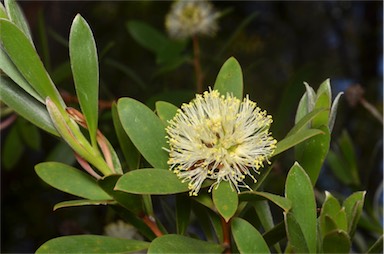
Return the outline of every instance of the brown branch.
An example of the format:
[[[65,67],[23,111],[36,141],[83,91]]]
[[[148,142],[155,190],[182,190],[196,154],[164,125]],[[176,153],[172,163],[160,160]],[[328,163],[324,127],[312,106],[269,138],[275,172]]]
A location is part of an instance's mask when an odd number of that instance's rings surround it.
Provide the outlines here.
[[[195,34],[195,36],[193,36],[193,42],[194,60],[194,64],[196,79],[196,85],[197,93],[202,93],[203,91],[203,75],[200,62],[200,50],[199,45],[198,38]]]
[[[144,215],[142,218],[144,223],[151,229],[154,234],[158,237],[162,236],[163,234],[159,228],[158,227],[154,219],[152,219],[154,218],[147,215]]]
[[[232,253],[231,252],[230,243],[230,228],[229,220],[227,223],[224,218],[220,216],[221,220],[222,227],[223,231],[223,245],[225,249],[224,249],[223,253],[228,254]]]

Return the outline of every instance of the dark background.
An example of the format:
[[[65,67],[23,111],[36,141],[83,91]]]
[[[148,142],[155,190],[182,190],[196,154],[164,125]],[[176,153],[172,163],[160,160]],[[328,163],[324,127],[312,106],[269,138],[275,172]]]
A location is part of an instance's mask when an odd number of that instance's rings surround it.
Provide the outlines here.
[[[222,1],[213,3],[218,11],[231,10],[219,20],[220,29],[215,38],[200,38],[202,68],[205,72],[205,87],[212,86],[220,67],[228,57],[235,56],[243,68],[245,92],[274,118],[273,133],[279,141],[293,125],[295,112],[298,102],[304,91],[303,80],[316,89],[325,78],[330,78],[334,96],[357,82],[364,88],[366,99],[382,112],[383,94],[383,11],[382,1],[315,1],[301,2]],[[78,12],[85,18],[92,28],[99,53],[106,52],[100,60],[100,98],[109,102],[127,96],[149,103],[168,91],[187,91],[183,97],[192,97],[195,83],[193,65],[185,64],[175,70],[154,78],[153,74],[158,67],[153,54],[140,46],[130,35],[125,27],[128,20],[142,20],[164,33],[164,19],[172,2],[142,2],[129,1],[119,2],[21,1],[20,4],[29,22],[37,49],[41,56],[45,56],[42,35],[47,34],[49,52],[43,60],[52,75],[63,62],[68,60],[68,49],[66,45],[72,20]],[[23,152],[17,163],[11,168],[1,168],[1,253],[12,252],[33,252],[45,241],[61,235],[85,233],[101,234],[105,225],[113,216],[106,207],[66,208],[53,212],[52,208],[55,203],[74,198],[48,186],[39,179],[33,169],[34,165],[44,161],[59,141],[51,136],[41,132],[41,148],[36,150],[23,145]],[[342,98],[333,135],[334,141],[345,128],[352,137],[356,150],[362,184],[359,188],[367,190],[368,204],[382,182],[382,125],[359,105],[353,107]],[[317,186],[319,191],[325,189],[347,195],[356,189],[341,185],[325,167]],[[286,173],[293,162],[286,158],[287,162],[271,175],[270,189],[276,192],[281,191]],[[140,88],[123,72],[107,63],[111,59],[127,66],[146,82],[147,87]],[[113,143],[116,141],[112,131],[110,114],[107,109],[100,117],[100,127]],[[60,90],[75,94],[71,78],[63,76],[56,83]],[[254,12],[256,16],[244,29],[240,30],[225,50],[219,51],[229,40],[240,24]],[[1,132],[2,148],[9,132],[9,128]],[[61,155],[71,162],[71,153]],[[192,47],[190,42],[186,54],[190,54]]]

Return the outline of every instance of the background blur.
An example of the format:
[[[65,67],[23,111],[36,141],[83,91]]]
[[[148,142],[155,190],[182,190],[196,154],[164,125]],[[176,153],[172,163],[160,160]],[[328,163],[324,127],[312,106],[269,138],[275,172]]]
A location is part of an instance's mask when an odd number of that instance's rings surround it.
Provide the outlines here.
[[[307,82],[316,89],[326,78],[330,78],[334,97],[338,92],[353,89],[353,85],[360,84],[364,91],[364,98],[382,113],[383,103],[383,1],[320,1],[300,2],[221,1],[213,3],[217,11],[224,12],[219,21],[219,31],[214,38],[200,38],[201,62],[205,77],[204,84],[206,88],[213,85],[220,67],[230,56],[234,56],[243,68],[245,92],[274,118],[272,129],[275,138],[282,139],[293,125],[296,107],[305,89],[303,82]],[[192,61],[192,42],[188,43],[183,55],[186,60],[173,68],[158,63],[154,54],[141,46],[133,37],[127,28],[127,22],[134,20],[144,22],[165,34],[164,20],[172,2],[152,1],[97,2],[41,1],[21,1],[20,4],[29,22],[37,49],[54,81],[70,105],[77,106],[71,95],[75,94],[68,61],[69,57],[67,42],[72,21],[78,12],[85,18],[92,28],[99,53],[100,67],[100,96],[107,106],[101,113],[99,127],[112,143],[116,144],[108,106],[110,102],[126,96],[135,98],[153,107],[155,100],[165,100],[179,105],[194,97],[195,77]],[[65,208],[52,212],[53,204],[73,198],[50,187],[38,178],[34,170],[34,164],[48,160],[60,161],[76,165],[73,156],[67,146],[51,136],[35,128],[19,117],[14,124],[1,132],[1,253],[12,252],[33,252],[45,241],[61,235],[87,233],[102,234],[104,226],[114,218],[105,207]],[[316,187],[320,194],[326,189],[342,199],[353,191],[367,189],[366,204],[366,224],[362,223],[357,237],[371,244],[382,227],[383,169],[383,125],[359,103],[354,105],[344,96],[341,100],[333,134],[332,149],[337,149],[337,142],[344,133],[348,133],[353,149],[359,181],[349,182],[326,164]],[[275,193],[283,193],[285,175],[293,162],[289,153],[284,157],[280,157],[275,171],[270,175],[265,188]],[[361,247],[357,245],[355,249],[358,253]]]

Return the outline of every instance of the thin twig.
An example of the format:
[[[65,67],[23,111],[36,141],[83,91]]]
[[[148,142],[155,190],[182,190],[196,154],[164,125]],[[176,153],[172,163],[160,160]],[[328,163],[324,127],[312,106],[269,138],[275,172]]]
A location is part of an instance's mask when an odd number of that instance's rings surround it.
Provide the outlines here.
[[[221,217],[221,221],[223,232],[223,244],[224,248],[225,248],[223,253],[228,254],[232,253],[231,252],[230,243],[230,233],[229,222],[226,222],[224,218],[220,216]]]
[[[158,227],[153,217],[145,215],[143,217],[143,222],[151,229],[154,234],[158,237],[162,236],[163,234]]]

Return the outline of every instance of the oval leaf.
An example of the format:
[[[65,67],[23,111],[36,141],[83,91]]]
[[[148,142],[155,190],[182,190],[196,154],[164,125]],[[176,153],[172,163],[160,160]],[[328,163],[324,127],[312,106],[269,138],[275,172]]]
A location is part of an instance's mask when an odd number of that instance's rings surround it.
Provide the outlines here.
[[[155,169],[150,168],[146,169],[141,169],[132,171],[125,174],[118,180],[114,190],[117,190],[137,194],[149,194],[158,195],[171,194],[185,192],[189,191],[187,183],[183,183],[172,171],[161,169]]]
[[[221,253],[224,248],[220,245],[183,236],[179,235],[169,234],[155,239],[150,245],[148,250],[148,254],[155,253],[187,253],[185,252],[192,253]]]
[[[127,24],[127,28],[132,37],[142,46],[147,49],[150,50],[155,53],[159,53],[163,48],[166,44],[168,40],[164,35],[154,28],[143,22],[137,21],[129,21]]]
[[[241,67],[237,60],[233,56],[224,63],[220,70],[215,82],[214,89],[219,91],[222,95],[226,95],[228,93],[233,94],[233,96],[238,98],[238,99],[242,100],[243,96],[243,76]]]
[[[65,192],[81,197],[88,199],[97,200],[101,200],[112,199],[97,183],[92,177],[85,173],[77,169],[67,165],[61,163],[53,162],[45,162],[39,164],[35,166],[35,170],[39,177],[47,183],[53,187]]]
[[[96,136],[98,117],[98,96],[99,76],[97,52],[95,42],[90,28],[86,21],[78,14],[73,21],[70,32],[69,41],[69,49],[71,65],[75,86],[81,109],[85,117],[91,139],[94,145],[96,144]]]
[[[291,211],[301,229],[306,242],[310,253],[316,253],[316,232],[317,228],[316,223],[316,205],[315,201],[314,194],[311,182],[308,176],[302,167],[296,162],[292,167],[289,172],[287,177],[285,189],[285,196],[292,201],[292,206]]]
[[[24,15],[22,11],[18,5],[15,0],[5,0],[4,3],[7,10],[8,15],[11,21],[19,27],[25,34],[32,43],[32,38],[29,26]]]
[[[236,243],[238,249],[240,253],[270,253],[268,246],[259,231],[253,227],[250,223],[240,218],[234,218],[231,223],[232,234]]]
[[[232,189],[231,185],[228,181],[223,181],[216,187],[213,190],[212,196],[215,206],[222,217],[228,222],[230,219],[235,213],[237,209],[238,205],[238,195],[236,191]]]
[[[148,162],[154,167],[168,169],[168,153],[162,148],[168,147],[166,140],[166,134],[165,127],[160,119],[146,106],[140,102],[130,98],[123,98],[118,101],[118,112],[123,128],[139,151]]]
[[[59,93],[45,69],[33,45],[22,31],[15,25],[8,20],[0,19],[0,40],[6,52],[20,72],[29,83],[39,94],[44,99],[49,96],[58,105],[65,106],[65,105]]]
[[[289,242],[289,246],[293,247],[294,253],[310,253],[305,235],[301,227],[296,218],[292,213],[293,212],[287,212],[289,213],[284,213],[284,220],[287,233],[287,237]]]
[[[146,242],[128,239],[116,238],[106,236],[90,235],[74,235],[72,236],[65,236],[52,239],[43,244],[36,252],[37,254],[44,253],[54,254],[57,253],[122,253],[126,253],[136,251],[144,250],[148,248],[149,244],[150,243]]]

